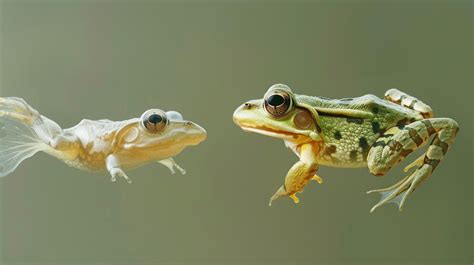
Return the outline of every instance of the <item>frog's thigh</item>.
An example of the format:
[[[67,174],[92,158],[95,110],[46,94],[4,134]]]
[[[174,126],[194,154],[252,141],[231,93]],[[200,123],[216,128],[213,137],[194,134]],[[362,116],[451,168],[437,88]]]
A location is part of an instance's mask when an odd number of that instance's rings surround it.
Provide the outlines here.
[[[374,144],[369,151],[367,159],[368,167],[371,173],[377,176],[384,176],[391,168],[425,143],[435,131],[429,120],[420,120],[407,125],[402,128],[396,127],[391,128],[384,133]]]
[[[61,151],[69,150],[76,142],[79,139],[75,136],[71,135],[58,135],[56,136],[55,136],[50,140],[49,145],[55,149]]]
[[[370,210],[372,212],[381,205],[391,202],[396,202],[402,211],[406,198],[431,175],[453,143],[459,128],[457,123],[453,120],[449,118],[431,118],[409,124],[398,133],[394,135],[383,149],[379,146],[374,147],[372,155],[369,153],[370,159],[368,162],[370,171],[375,174],[380,173],[384,173],[392,166],[413,150],[417,148],[427,140],[431,135],[435,134],[434,138],[425,153],[405,168],[405,172],[416,166],[416,169],[396,184],[388,188],[368,191],[368,193],[377,192],[382,195],[381,200]],[[413,143],[417,146],[412,150]]]

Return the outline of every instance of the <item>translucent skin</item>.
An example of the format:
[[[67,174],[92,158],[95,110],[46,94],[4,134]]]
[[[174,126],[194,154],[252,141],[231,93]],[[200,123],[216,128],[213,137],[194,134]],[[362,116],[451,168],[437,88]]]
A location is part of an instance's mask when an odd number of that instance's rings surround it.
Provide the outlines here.
[[[106,168],[106,158],[110,155],[115,155],[123,168],[129,168],[139,166],[150,161],[158,161],[172,157],[178,154],[186,147],[190,145],[196,145],[203,141],[206,137],[206,131],[198,125],[188,121],[170,121],[162,131],[158,133],[151,133],[145,130],[140,123],[142,119],[137,118],[124,121],[115,122],[104,120],[97,121],[83,120],[77,125],[69,129],[65,129],[63,134],[56,137],[52,142],[54,149],[53,154],[60,159],[73,166],[81,169],[98,170],[102,170]]]
[[[453,142],[459,127],[455,121],[449,118],[432,118],[433,114],[431,107],[419,100],[396,89],[390,89],[385,94],[385,98],[381,99],[373,95],[367,95],[356,98],[332,99],[294,94],[287,85],[277,84],[269,88],[263,99],[251,100],[237,108],[233,116],[234,122],[245,131],[254,132],[284,140],[286,146],[290,148],[301,159],[290,170],[285,178],[285,182],[271,198],[270,202],[282,196],[289,196],[296,202],[300,202],[296,196],[312,178],[320,183],[322,179],[315,174],[320,165],[349,168],[367,166],[372,174],[379,176],[386,174],[391,168],[434,136],[433,140],[425,153],[407,168],[419,167],[401,181],[390,188],[370,191],[382,194],[382,200],[373,207],[371,211],[384,204],[391,202],[397,203],[401,211],[408,195],[429,176],[439,163]],[[282,95],[279,99],[275,101],[275,95]],[[282,114],[282,108],[287,111]]]
[[[15,170],[19,163],[39,151],[43,151],[55,157],[76,168],[95,171],[107,169],[111,175],[113,182],[118,177],[122,177],[130,182],[128,176],[123,172],[124,168],[136,167],[151,161],[157,161],[169,168],[173,172],[176,167],[181,173],[185,172],[172,158],[188,146],[196,145],[206,139],[206,131],[198,125],[190,121],[185,121],[179,112],[171,111],[165,112],[158,109],[147,110],[140,118],[135,118],[123,121],[97,120],[89,120],[85,119],[75,126],[64,130],[55,122],[42,115],[21,98],[0,98],[0,170],[0,176],[4,176]]]

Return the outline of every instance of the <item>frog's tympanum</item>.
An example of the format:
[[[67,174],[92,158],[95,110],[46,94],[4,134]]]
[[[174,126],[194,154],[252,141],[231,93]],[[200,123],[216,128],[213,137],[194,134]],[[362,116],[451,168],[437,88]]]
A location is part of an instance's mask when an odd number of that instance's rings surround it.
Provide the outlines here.
[[[8,97],[0,99],[0,176],[4,176],[14,171],[20,162],[40,151],[43,151],[55,157],[76,168],[95,171],[107,169],[111,176],[111,180],[115,181],[118,177],[122,177],[130,183],[130,179],[122,169],[136,167],[151,161],[156,161],[166,166],[174,173],[174,167],[184,174],[185,172],[172,158],[188,146],[200,144],[206,137],[206,131],[201,127],[193,122],[184,120],[180,113],[173,111],[164,112],[158,109],[151,109],[147,111],[139,118],[135,118],[123,121],[97,120],[83,120],[74,127],[63,130],[58,124],[39,113],[29,105],[21,98]]]
[[[396,203],[401,211],[407,197],[429,177],[438,165],[453,142],[459,127],[452,118],[433,118],[432,109],[420,100],[395,89],[388,90],[385,94],[385,98],[381,99],[373,95],[367,95],[356,98],[332,99],[294,94],[287,85],[277,84],[269,88],[263,98],[249,101],[237,108],[233,115],[234,122],[244,130],[282,139],[288,147],[299,157],[299,161],[292,166],[286,176],[284,183],[271,198],[270,203],[281,196],[289,196],[296,204],[299,200],[296,195],[312,180],[322,183],[322,178],[316,175],[319,165],[348,168],[363,167],[367,166],[372,174],[382,177],[394,166],[433,137],[426,152],[405,168],[405,172],[412,171],[399,182],[388,188],[368,191],[368,193],[379,192],[382,196],[381,200],[372,208],[371,213],[380,206],[390,202]]]

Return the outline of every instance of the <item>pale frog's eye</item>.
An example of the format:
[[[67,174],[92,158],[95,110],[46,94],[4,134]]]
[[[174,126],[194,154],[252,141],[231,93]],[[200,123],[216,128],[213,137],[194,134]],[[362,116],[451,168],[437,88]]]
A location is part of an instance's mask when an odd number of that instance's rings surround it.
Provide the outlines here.
[[[166,115],[169,120],[182,121],[183,121],[183,117],[179,112],[175,111],[168,111],[167,110]]]
[[[144,128],[148,131],[152,133],[156,133],[161,131],[167,124],[168,123],[166,115],[163,111],[156,109],[146,111],[141,118],[142,122],[141,123]]]
[[[283,91],[273,91],[264,96],[264,107],[267,112],[271,115],[275,117],[280,117],[286,114],[290,109],[292,105],[292,100],[289,94]]]

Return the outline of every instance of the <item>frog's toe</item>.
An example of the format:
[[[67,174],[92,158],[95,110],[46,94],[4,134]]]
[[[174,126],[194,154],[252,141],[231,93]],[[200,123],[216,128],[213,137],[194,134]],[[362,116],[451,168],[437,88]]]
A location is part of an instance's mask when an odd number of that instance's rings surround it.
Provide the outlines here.
[[[131,184],[132,182],[132,180],[125,174],[124,173],[122,177],[127,181],[127,183]]]
[[[129,184],[132,183],[132,180],[126,175],[124,171],[119,168],[112,168],[110,171],[111,177],[111,181],[114,182],[116,181],[118,177],[121,177],[125,179]]]
[[[132,181],[123,171],[119,173],[118,176],[123,178],[125,179],[127,183],[131,184],[132,182]]]
[[[287,196],[291,199],[292,199],[295,204],[299,203],[300,201],[301,200],[297,197],[296,193],[290,194],[285,190],[284,186],[281,186],[270,199],[269,204],[269,206],[272,206],[272,202],[277,199],[281,197]],[[297,192],[300,193],[303,191],[301,190]]]
[[[275,194],[273,195],[272,196],[269,201],[269,204],[267,204],[271,207],[272,206],[272,202],[280,197],[282,197],[276,194]]]
[[[381,194],[381,198],[379,202],[370,210],[371,213],[376,209],[381,206],[388,203],[393,203],[397,204],[400,211],[402,211],[407,198],[421,183],[425,179],[429,176],[429,171],[425,167],[421,167],[416,170],[411,174],[407,176],[397,183],[392,186],[388,188],[368,191],[367,193],[374,193],[376,192]]]
[[[269,201],[269,206],[272,206],[272,202],[277,199],[279,198],[287,195],[287,193],[284,187],[285,186],[281,186],[272,196]]]
[[[322,184],[323,183],[323,179],[319,176],[318,175],[314,175],[312,178],[312,180],[315,180],[318,184]]]
[[[289,195],[289,196],[293,201],[295,204],[299,203],[300,201],[298,197],[297,198],[296,194],[291,194],[293,195]]]
[[[174,167],[175,168],[182,174],[186,174],[186,170],[181,167],[177,164],[173,158],[169,158],[167,159],[166,159],[158,161],[157,162],[165,166],[169,169],[172,174],[176,174],[175,173]]]
[[[178,165],[179,164],[175,164],[175,165],[178,170],[182,175],[186,174],[186,170]]]
[[[381,195],[381,198],[379,202],[371,208],[370,213],[372,213],[379,207],[385,204],[390,203],[398,204],[400,212],[402,210],[405,199],[408,194],[406,190],[402,192],[397,195],[397,191],[382,191],[378,193],[382,194]]]
[[[382,196],[379,202],[371,208],[370,213],[372,213],[379,207],[385,204],[394,203],[398,205],[401,212],[407,195],[409,194],[407,190],[409,188],[411,181],[411,176],[408,176],[403,179],[394,185],[390,187],[384,189],[380,189],[372,190],[368,191],[367,194],[374,193],[378,193]]]

